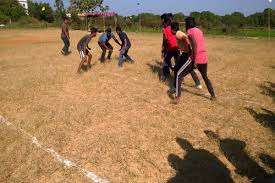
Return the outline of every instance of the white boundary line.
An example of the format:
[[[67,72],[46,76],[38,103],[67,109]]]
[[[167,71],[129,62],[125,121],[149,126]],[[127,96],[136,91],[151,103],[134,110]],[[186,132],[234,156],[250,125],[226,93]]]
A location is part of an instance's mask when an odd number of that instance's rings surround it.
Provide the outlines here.
[[[33,144],[40,149],[49,154],[57,161],[64,165],[65,168],[74,168],[78,171],[84,175],[89,179],[96,183],[109,183],[109,181],[97,176],[96,174],[88,170],[84,167],[75,163],[74,162],[69,160],[62,156],[53,149],[52,148],[48,148],[47,146],[40,142],[39,142],[37,138],[31,135],[31,134],[20,128],[18,128],[13,124],[5,119],[4,117],[0,115],[0,124],[4,124],[7,126],[20,133],[24,136],[25,139],[31,140],[32,144]]]

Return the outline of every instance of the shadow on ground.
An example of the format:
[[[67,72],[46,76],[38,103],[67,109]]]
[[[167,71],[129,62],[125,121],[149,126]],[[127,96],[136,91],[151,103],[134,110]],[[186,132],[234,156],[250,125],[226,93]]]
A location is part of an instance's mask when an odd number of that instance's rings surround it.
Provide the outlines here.
[[[152,73],[157,74],[160,81],[160,79],[162,71],[162,62],[157,60],[154,60],[150,63],[148,63],[147,64],[149,67]],[[171,70],[170,75],[166,80],[164,83],[171,88],[173,85],[173,75],[171,74],[172,72]],[[153,63],[155,64],[150,64]]]
[[[260,112],[255,111],[253,108],[245,108],[254,118],[256,121],[265,127],[268,127],[272,129],[273,130],[275,130],[275,113],[269,110],[263,108],[262,107]]]
[[[153,60],[152,62],[156,64],[147,63],[152,73],[157,74],[159,79],[159,81],[161,76],[162,70],[162,64],[161,62],[157,60]],[[184,92],[185,92],[201,97],[208,99],[210,98],[205,95],[206,94],[201,94],[197,92],[194,92],[190,90],[186,89],[186,86],[191,88],[193,85],[184,84],[184,86],[185,88],[180,89]],[[164,83],[170,88],[173,88],[174,77],[173,74],[171,74],[166,80]],[[167,94],[170,99],[174,99],[174,98],[173,94],[168,91]],[[172,71],[170,72],[172,73]]]
[[[272,98],[275,102],[275,83],[269,81],[265,81],[262,85],[259,86],[262,91],[261,93],[268,96],[272,97]]]
[[[246,145],[246,143],[242,141],[235,139],[231,139],[227,138],[225,139],[221,139],[218,135],[211,131],[205,131],[205,134],[211,139],[216,141],[219,145],[219,147],[221,151],[230,162],[234,165],[236,169],[236,173],[242,176],[246,176],[253,183],[272,183],[272,177],[255,161],[249,156],[245,149]]]
[[[175,169],[176,173],[175,177],[171,178],[167,183],[216,183],[214,182],[223,183],[232,183],[233,181],[231,177],[230,172],[222,162],[214,155],[208,151],[203,149],[195,149],[187,140],[183,139],[177,138],[177,142],[182,149],[186,151],[186,155],[182,158],[174,154],[170,154],[168,157],[168,161],[171,167]]]

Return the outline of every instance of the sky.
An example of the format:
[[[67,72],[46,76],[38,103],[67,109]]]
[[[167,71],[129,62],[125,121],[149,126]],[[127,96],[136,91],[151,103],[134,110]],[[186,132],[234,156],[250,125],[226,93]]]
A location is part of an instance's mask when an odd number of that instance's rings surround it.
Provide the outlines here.
[[[157,14],[161,14],[165,12],[170,12],[172,13],[181,12],[186,15],[193,11],[210,11],[219,15],[229,14],[236,11],[242,12],[246,15],[252,14],[256,12],[262,12],[266,8],[270,7],[275,9],[275,0],[272,0],[272,4],[267,0],[104,0],[104,4],[109,6],[111,10],[121,15],[132,15],[137,14],[143,12],[147,12]],[[53,6],[55,0],[32,0],[35,1],[46,2],[51,4]],[[66,7],[69,6],[69,0],[63,0]]]

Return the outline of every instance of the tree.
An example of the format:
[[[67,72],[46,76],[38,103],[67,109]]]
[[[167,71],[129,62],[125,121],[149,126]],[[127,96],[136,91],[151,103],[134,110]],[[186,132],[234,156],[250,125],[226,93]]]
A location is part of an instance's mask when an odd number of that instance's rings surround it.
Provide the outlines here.
[[[65,12],[63,0],[55,0],[55,2],[54,7],[56,8],[55,13],[55,20],[58,22],[62,20],[65,15]]]
[[[2,16],[4,17],[5,15],[5,20],[7,17],[13,21],[16,21],[22,17],[26,16],[26,13],[24,8],[19,4],[17,0],[1,0],[0,3],[0,12],[2,12]]]
[[[204,27],[206,29],[212,29],[216,27],[220,27],[221,25],[221,18],[213,13],[209,11],[204,11],[202,12],[201,12],[200,16],[200,20],[199,20],[202,27]]]
[[[41,11],[40,18],[39,20],[43,20],[47,22],[52,23],[54,20],[54,12],[51,6],[47,3],[41,3],[39,6],[39,10]],[[43,10],[42,12],[42,8],[45,8],[44,12]]]
[[[77,10],[79,12],[88,12],[93,11],[97,8],[102,6],[103,2],[103,0],[70,0],[71,6],[71,8]]]
[[[33,3],[32,1],[28,1],[29,10],[29,14],[30,16],[35,18],[39,20],[43,20],[47,22],[52,23],[54,20],[54,15],[53,10],[49,4],[47,3]],[[42,8],[45,8],[45,10],[42,10]]]
[[[9,17],[5,15],[1,10],[0,12],[0,24],[4,24],[8,23],[9,19]]]
[[[109,6],[108,5],[104,6],[101,5],[100,7],[100,11],[103,12],[107,12],[109,10]]]
[[[140,20],[142,25],[143,26],[147,27],[156,28],[160,27],[160,17],[159,15],[155,15],[150,13],[142,13],[138,15],[138,20]]]
[[[184,19],[185,17],[183,13],[178,13],[174,14],[174,20],[180,22],[184,22]]]
[[[246,18],[246,26],[257,27],[261,26],[262,13],[256,13],[251,15],[247,17]]]
[[[238,12],[235,12],[230,15],[225,15],[222,20],[223,20],[223,23],[228,26],[233,26],[233,25],[239,28],[240,26],[241,28],[244,24],[244,22],[245,18],[243,14]]]

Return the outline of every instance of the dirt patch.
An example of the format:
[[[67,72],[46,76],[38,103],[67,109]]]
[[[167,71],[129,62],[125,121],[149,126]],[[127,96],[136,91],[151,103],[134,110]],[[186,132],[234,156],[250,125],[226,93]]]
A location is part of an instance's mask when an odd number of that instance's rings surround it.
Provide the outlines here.
[[[256,176],[258,180],[267,179],[274,171],[270,162],[275,158],[273,121],[275,112],[274,95],[274,73],[275,42],[263,40],[215,38],[208,37],[206,41],[209,58],[209,75],[217,95],[217,102],[209,101],[208,92],[201,78],[203,89],[199,90],[192,87],[194,83],[189,75],[184,79],[182,101],[178,106],[171,105],[167,92],[170,83],[159,82],[158,74],[160,67],[161,34],[143,34],[129,33],[132,45],[129,55],[135,59],[135,64],[125,63],[123,68],[117,69],[119,47],[111,41],[114,51],[111,61],[101,64],[98,59],[101,53],[97,43],[98,37],[92,40],[93,68],[77,76],[76,71],[80,60],[76,47],[77,41],[88,32],[71,31],[71,54],[66,57],[59,53],[63,46],[59,29],[36,31],[28,30],[13,32],[1,32],[2,47],[0,51],[0,115],[37,138],[41,142],[61,155],[112,182],[151,182],[186,182],[190,183],[201,175],[206,180],[213,181],[211,175],[223,175],[227,179],[217,178],[223,182],[249,183]],[[66,168],[53,158],[22,138],[22,136],[6,126],[0,125],[0,182],[89,182],[87,178],[73,169]],[[34,44],[45,41],[45,44]],[[7,35],[15,38],[7,39]]]

